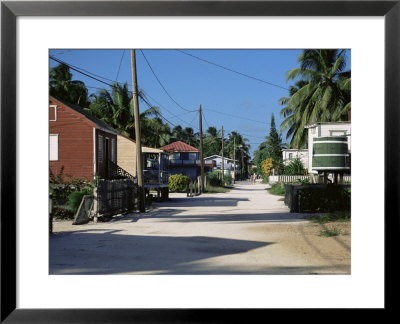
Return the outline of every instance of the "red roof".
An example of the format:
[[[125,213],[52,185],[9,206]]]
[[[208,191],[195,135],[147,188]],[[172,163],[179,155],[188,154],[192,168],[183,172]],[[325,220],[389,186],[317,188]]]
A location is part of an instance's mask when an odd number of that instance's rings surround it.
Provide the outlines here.
[[[160,149],[168,151],[177,152],[198,152],[198,149],[181,141],[177,141],[172,143],[171,143],[160,148]]]

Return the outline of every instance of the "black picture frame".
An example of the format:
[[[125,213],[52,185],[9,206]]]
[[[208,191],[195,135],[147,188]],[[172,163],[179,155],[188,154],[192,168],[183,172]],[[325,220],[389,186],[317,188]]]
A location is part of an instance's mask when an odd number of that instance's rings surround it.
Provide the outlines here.
[[[398,187],[399,180],[400,70],[400,0],[389,1],[284,1],[112,1],[96,2],[40,1],[2,1],[1,6],[1,322],[10,323],[87,323],[91,322],[110,323],[172,322],[176,323],[223,322],[237,322],[240,315],[255,319],[263,315],[266,310],[222,309],[58,309],[16,309],[16,276],[16,213],[17,207],[16,162],[16,53],[16,20],[18,16],[385,16],[385,24],[385,169],[384,173],[385,189],[385,310],[392,310],[396,309],[395,298],[390,298],[396,290],[399,280],[395,268],[387,265],[391,258],[398,258],[397,243],[393,249],[393,239],[398,238],[400,226],[399,216],[400,196]]]

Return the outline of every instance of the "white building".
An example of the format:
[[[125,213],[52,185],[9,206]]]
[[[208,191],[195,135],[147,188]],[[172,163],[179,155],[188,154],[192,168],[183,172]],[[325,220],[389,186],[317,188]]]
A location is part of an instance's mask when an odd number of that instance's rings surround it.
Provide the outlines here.
[[[213,170],[222,170],[222,156],[217,155],[213,155],[205,158],[204,159],[205,162],[209,161],[215,161],[216,164]],[[234,171],[234,160],[226,157],[224,157],[224,174],[229,174]],[[238,166],[236,162],[236,170],[238,173]]]
[[[318,173],[312,170],[312,156],[313,140],[315,137],[334,136],[348,136],[348,152],[351,153],[351,121],[343,121],[341,122],[320,122],[305,126],[306,129],[308,129],[308,169],[309,173]]]
[[[296,158],[299,158],[303,165],[305,169],[308,169],[308,158],[309,160],[308,153],[308,149],[282,149],[282,153],[283,161],[284,165],[288,165],[290,162]]]

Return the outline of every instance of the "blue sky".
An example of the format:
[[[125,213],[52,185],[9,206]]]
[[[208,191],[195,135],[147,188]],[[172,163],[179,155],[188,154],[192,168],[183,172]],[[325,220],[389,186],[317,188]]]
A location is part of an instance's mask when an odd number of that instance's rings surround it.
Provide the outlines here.
[[[139,89],[144,91],[152,105],[159,107],[163,116],[170,122],[172,128],[179,124],[183,127],[192,127],[196,133],[198,129],[198,118],[197,109],[201,103],[204,115],[203,124],[203,132],[210,126],[216,126],[219,130],[223,125],[225,137],[232,131],[237,131],[249,140],[251,155],[269,133],[271,116],[273,114],[279,132],[281,121],[279,99],[287,95],[289,86],[293,82],[286,83],[286,71],[298,66],[297,59],[302,50],[189,50],[181,49],[186,53],[252,77],[251,78],[235,73],[185,54],[177,50],[151,50],[136,51],[137,76]],[[118,82],[132,84],[130,50],[118,49],[108,50],[87,50],[51,49],[50,54],[67,63],[95,74],[107,83]],[[72,70],[73,79],[84,81],[90,93],[96,93],[99,88],[108,88],[106,85]],[[143,55],[144,54],[153,70],[168,93],[161,87],[146,61]],[[144,103],[140,102],[140,112],[148,108]],[[50,67],[57,66],[57,62],[50,60]],[[284,133],[281,138],[286,141]],[[197,110],[190,113],[186,110]],[[175,99],[176,104],[168,95]],[[259,79],[266,82],[259,81],[252,78]]]

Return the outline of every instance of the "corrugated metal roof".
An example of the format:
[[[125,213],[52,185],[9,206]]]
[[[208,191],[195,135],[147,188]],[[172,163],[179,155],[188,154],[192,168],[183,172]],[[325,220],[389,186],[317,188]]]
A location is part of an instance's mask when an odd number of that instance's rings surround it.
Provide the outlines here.
[[[166,151],[179,152],[198,152],[198,149],[181,141],[177,141],[172,143],[171,143],[160,148],[161,149]]]

